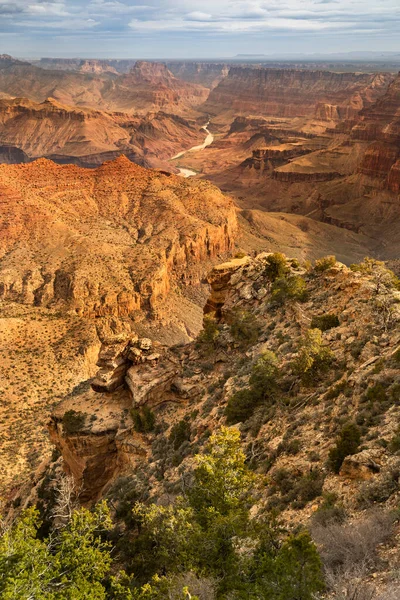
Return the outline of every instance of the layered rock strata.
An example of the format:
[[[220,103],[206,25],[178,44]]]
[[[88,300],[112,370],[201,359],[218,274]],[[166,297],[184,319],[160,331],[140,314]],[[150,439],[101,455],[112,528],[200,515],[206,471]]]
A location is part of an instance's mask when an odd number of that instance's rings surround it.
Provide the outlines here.
[[[232,67],[226,77],[212,91],[203,108],[216,115],[226,112],[247,115],[264,115],[280,117],[295,117],[306,116],[332,120],[350,118],[367,106],[371,105],[378,97],[384,93],[391,79],[389,74],[334,73],[327,71],[310,71],[240,67]]]
[[[233,202],[208,182],[189,182],[180,177],[144,169],[122,157],[97,169],[82,169],[72,166],[60,166],[43,159],[24,165],[0,165],[0,196],[2,207],[0,253],[0,297],[4,299],[41,306],[57,305],[88,317],[111,315],[119,316],[163,312],[162,300],[173,297],[175,289],[199,284],[210,264],[224,254],[232,251],[237,229],[236,214]],[[180,302],[171,301],[168,311],[175,315],[185,311]]]

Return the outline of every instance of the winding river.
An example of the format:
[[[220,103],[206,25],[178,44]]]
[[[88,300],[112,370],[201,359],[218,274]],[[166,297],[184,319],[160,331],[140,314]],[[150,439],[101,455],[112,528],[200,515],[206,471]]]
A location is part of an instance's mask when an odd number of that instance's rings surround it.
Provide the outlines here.
[[[189,153],[194,152],[200,151],[212,144],[214,139],[214,135],[208,130],[208,125],[211,123],[208,121],[202,128],[207,134],[205,139],[203,143],[199,145],[194,146],[187,150],[182,151],[175,155],[169,160],[176,160],[180,158]],[[183,167],[177,167],[180,173],[179,174],[184,177],[189,177],[193,176],[197,174],[196,172],[190,169]]]

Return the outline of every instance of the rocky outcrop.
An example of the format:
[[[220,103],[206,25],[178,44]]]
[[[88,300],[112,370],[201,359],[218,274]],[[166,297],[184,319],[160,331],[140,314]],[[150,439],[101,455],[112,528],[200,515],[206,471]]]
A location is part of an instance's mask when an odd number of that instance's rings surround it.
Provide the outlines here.
[[[203,108],[212,114],[230,113],[241,114],[253,114],[283,117],[315,116],[319,118],[350,118],[366,106],[371,105],[385,90],[392,76],[385,74],[335,73],[327,71],[304,71],[298,70],[240,67],[232,67],[227,75],[211,93]]]
[[[398,364],[395,360],[400,345],[398,292],[383,265],[377,264],[373,272],[354,271],[337,262],[322,272],[301,266],[298,261],[287,261],[288,277],[303,281],[308,293],[302,302],[288,297],[281,303],[275,301],[268,268],[270,253],[262,253],[253,258],[238,258],[214,267],[209,276],[211,294],[204,311],[208,317],[213,317],[217,333],[214,339],[205,336],[193,344],[177,348],[154,347],[149,339],[138,338],[129,331],[101,334],[103,345],[99,357],[100,367],[119,368],[117,362],[123,356],[127,370],[117,389],[105,393],[92,391],[64,400],[54,411],[50,425],[52,439],[62,453],[65,468],[83,488],[82,499],[86,502],[96,501],[120,475],[129,476],[146,465],[146,477],[150,490],[160,495],[160,482],[176,481],[176,465],[192,458],[209,434],[226,422],[226,408],[236,391],[249,389],[249,374],[266,359],[276,360],[277,370],[274,380],[284,401],[267,404],[268,415],[252,430],[248,419],[241,425],[243,444],[251,457],[263,465],[268,458],[268,484],[262,499],[267,501],[274,492],[270,483],[279,468],[300,477],[310,474],[310,454],[321,479],[320,498],[312,501],[323,503],[323,493],[335,488],[346,508],[354,508],[363,482],[372,482],[387,473],[392,454],[377,439],[377,434],[389,441],[397,429]],[[332,416],[346,411],[346,420],[359,421],[368,417],[366,388],[386,390],[384,416],[372,424],[357,453],[345,458],[338,477],[325,468],[340,427]],[[312,382],[304,383],[294,367],[313,319],[326,315],[338,316],[332,328],[320,332],[316,345],[328,353],[331,361],[324,371],[315,371]],[[145,404],[158,425],[153,431],[140,432],[140,419]],[[294,416],[299,449],[293,453],[284,449],[288,441],[287,431],[293,431]],[[376,302],[390,307],[392,327],[387,330]],[[81,411],[80,430],[71,432],[71,410]],[[182,423],[183,440],[171,441],[172,427]],[[335,372],[338,364],[343,365],[339,382]],[[249,419],[255,419],[259,413],[250,411]],[[281,510],[287,509],[294,515],[289,502]],[[97,376],[91,386],[97,387]],[[377,292],[376,281],[382,282]],[[359,331],[369,331],[362,337]]]
[[[218,261],[220,256],[232,251],[237,230],[236,213],[232,202],[208,182],[190,182],[178,177],[144,169],[122,157],[97,169],[82,169],[72,166],[59,166],[44,159],[25,165],[0,166],[0,185],[2,202],[0,287],[2,299],[44,306],[56,305],[83,316],[166,315],[170,319],[186,312],[177,299],[164,308],[162,303],[176,286],[184,290],[188,286],[198,286],[211,262]]]
[[[381,463],[383,452],[378,449],[373,451],[369,450],[364,450],[354,455],[345,457],[344,461],[340,470],[340,476],[347,479],[360,480],[371,480],[381,469]]]
[[[249,257],[245,256],[246,257],[230,260],[229,262],[218,265],[212,270],[208,277],[211,293],[204,308],[204,314],[209,315],[214,318],[220,319],[222,315],[221,310],[224,305],[232,286],[231,281],[233,275],[241,270],[243,266],[249,263]]]
[[[252,151],[252,156],[245,160],[240,167],[254,169],[261,172],[268,171],[272,171],[276,168],[283,165],[292,159],[302,155],[309,151],[305,149],[301,145],[282,149],[272,147],[270,148],[260,148]]]

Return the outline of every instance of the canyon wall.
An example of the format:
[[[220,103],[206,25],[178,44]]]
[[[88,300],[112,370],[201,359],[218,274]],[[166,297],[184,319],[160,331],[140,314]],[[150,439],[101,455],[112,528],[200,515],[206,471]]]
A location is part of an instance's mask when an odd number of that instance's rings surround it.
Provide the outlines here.
[[[27,165],[0,166],[1,231],[0,242],[0,295],[2,299],[40,306],[60,306],[82,316],[93,317],[112,315],[156,314],[170,311],[172,316],[186,311],[181,301],[174,304],[174,290],[181,286],[199,285],[209,265],[220,256],[232,251],[236,234],[236,214],[232,202],[208,182],[190,182],[180,177],[144,169],[121,157],[96,169],[83,169],[73,166],[59,166],[47,160],[41,159]],[[168,294],[172,304],[168,308],[162,304]]]
[[[0,91],[14,97],[26,97],[37,102],[42,102],[51,96],[61,103],[67,105],[133,113],[138,111],[145,112],[162,107],[172,107],[177,111],[203,103],[208,95],[208,90],[201,86],[177,79],[162,63],[137,61],[127,74],[116,74],[97,70],[83,72],[63,70],[50,70],[41,68],[26,62],[16,60],[3,54],[0,58]]]
[[[221,113],[249,114],[287,117],[314,116],[320,119],[338,119],[349,118],[373,102],[384,92],[392,77],[387,74],[336,73],[325,71],[305,71],[297,70],[239,67],[232,67],[227,75],[210,94],[203,108],[216,116]]]
[[[223,79],[228,75],[230,68],[227,64],[210,62],[180,61],[167,61],[166,64],[168,68],[176,77],[189,82],[199,84],[208,88],[212,89]]]
[[[159,111],[151,112],[142,116],[130,116],[123,113],[108,112],[85,108],[79,108],[63,105],[50,97],[40,104],[24,98],[10,100],[0,99],[0,145],[17,148],[12,152],[0,152],[0,162],[20,163],[35,158],[46,157],[61,164],[75,164],[85,167],[95,167],[124,153],[132,161],[143,166],[168,167],[166,160],[184,147],[189,147],[203,140],[204,134],[196,123],[175,115]]]
[[[359,168],[359,172],[377,180],[384,187],[397,194],[400,186],[399,172],[400,146],[400,73],[389,86],[385,94],[381,97],[370,107],[360,112],[357,123],[353,127],[351,131],[351,139],[372,142],[368,147]]]

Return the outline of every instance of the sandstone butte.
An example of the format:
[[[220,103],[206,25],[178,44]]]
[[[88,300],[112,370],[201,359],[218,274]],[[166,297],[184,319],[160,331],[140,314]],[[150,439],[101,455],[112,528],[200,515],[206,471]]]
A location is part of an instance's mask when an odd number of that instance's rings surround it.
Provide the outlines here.
[[[27,165],[0,165],[0,184],[2,208],[1,241],[1,298],[40,306],[59,305],[86,316],[129,315],[135,312],[162,311],[167,295],[170,300],[175,287],[199,283],[211,262],[232,250],[237,229],[235,209],[231,200],[208,182],[191,182],[176,176],[140,168],[123,156],[92,171],[72,166],[59,166],[43,158]]]

